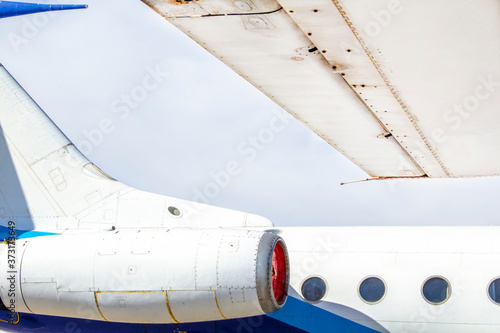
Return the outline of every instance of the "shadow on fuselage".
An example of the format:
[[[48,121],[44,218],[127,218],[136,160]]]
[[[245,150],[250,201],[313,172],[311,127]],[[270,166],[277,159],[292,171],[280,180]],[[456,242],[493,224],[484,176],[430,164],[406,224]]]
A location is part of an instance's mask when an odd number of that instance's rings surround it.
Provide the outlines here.
[[[30,216],[29,209],[13,160],[11,153],[8,146],[6,137],[0,121],[0,214],[0,239],[4,242],[12,242],[22,234],[17,229],[25,231],[31,230],[35,227]],[[2,300],[0,298],[0,310],[7,310]],[[0,262],[8,263],[4,258],[0,258]],[[0,270],[4,271],[8,268],[0,266]],[[3,255],[7,256],[8,252],[6,250]]]
[[[3,239],[8,238],[8,231],[9,221],[13,221],[10,226],[15,225],[15,229],[26,230],[31,230],[35,227],[30,217],[29,207],[14,163],[0,119],[0,207],[0,237]]]

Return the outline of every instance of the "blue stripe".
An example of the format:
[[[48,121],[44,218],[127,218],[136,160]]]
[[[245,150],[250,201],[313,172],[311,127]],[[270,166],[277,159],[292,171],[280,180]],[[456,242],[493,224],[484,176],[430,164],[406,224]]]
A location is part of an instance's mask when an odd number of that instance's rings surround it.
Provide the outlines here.
[[[369,328],[331,312],[323,309],[299,299],[289,296],[284,307],[279,311],[266,315],[294,327],[313,333],[318,332],[360,333],[371,333],[380,332],[380,331]]]
[[[56,233],[46,232],[31,230],[25,230],[13,229],[14,231],[14,237],[18,239],[37,237],[43,236],[56,235],[58,234]],[[8,239],[12,236],[11,233],[11,229],[5,226],[0,226],[0,240]]]
[[[28,314],[20,314],[20,322],[16,325],[0,322],[0,329],[12,332],[26,332],[39,331],[93,333],[108,332],[136,333],[143,332],[151,333],[170,332],[209,333],[265,333],[269,332],[278,333],[332,332],[353,333],[372,333],[380,331],[374,330],[293,297],[289,297],[286,304],[282,310],[268,315],[236,319],[195,323],[179,324],[130,324],[68,318],[51,316]],[[0,311],[0,320],[8,320],[8,311]]]
[[[57,233],[43,232],[39,231],[27,230],[19,230],[16,232],[20,232],[17,237],[19,239],[30,238],[34,237],[47,236],[54,235],[58,235]]]
[[[87,5],[76,5],[54,4],[46,4],[28,3],[5,1],[0,1],[0,18],[4,18],[9,17],[36,13],[49,11],[53,11],[66,10],[87,8]]]
[[[20,319],[19,323],[15,325],[4,322],[0,322],[0,329],[9,332],[61,332],[90,333],[118,332],[123,333],[153,333],[176,332],[203,333],[304,333],[307,331],[301,330],[266,316],[260,316],[238,319],[182,324],[131,324],[89,320],[30,314],[20,314]],[[9,319],[7,311],[0,311],[0,320],[8,321]]]

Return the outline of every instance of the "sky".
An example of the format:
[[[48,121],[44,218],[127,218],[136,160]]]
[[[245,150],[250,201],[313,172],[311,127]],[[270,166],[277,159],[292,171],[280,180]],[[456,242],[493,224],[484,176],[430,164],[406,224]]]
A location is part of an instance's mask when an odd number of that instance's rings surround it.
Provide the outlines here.
[[[88,0],[89,9],[0,19],[0,61],[68,137],[91,161],[117,180],[139,189],[188,200],[196,200],[223,207],[265,216],[279,226],[400,225],[499,225],[500,207],[498,203],[500,178],[375,181],[363,182],[340,186],[341,182],[365,179],[367,175],[301,123],[289,116],[269,99],[140,1],[134,0]]]

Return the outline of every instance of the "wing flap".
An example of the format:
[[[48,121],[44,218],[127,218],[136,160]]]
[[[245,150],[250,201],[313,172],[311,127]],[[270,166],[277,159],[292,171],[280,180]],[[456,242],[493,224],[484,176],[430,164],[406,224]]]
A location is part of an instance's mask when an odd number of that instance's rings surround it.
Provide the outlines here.
[[[372,176],[422,176],[426,173],[419,167],[393,137],[383,137],[387,130],[346,83],[340,72],[333,71],[330,65],[311,42],[295,24],[284,10],[266,14],[244,15],[168,18],[169,20],[259,89]],[[150,5],[154,6],[155,1],[149,1]],[[172,14],[162,13],[167,17]]]
[[[436,76],[445,75],[444,81],[449,87],[456,79],[465,80],[464,76],[446,67],[448,58],[455,65],[475,61],[476,73],[484,72],[493,66],[493,76],[500,79],[499,66],[488,62],[478,66],[477,59],[483,59],[483,54],[471,59],[469,50],[474,47],[474,43],[463,45],[455,44],[447,58],[429,56],[425,52],[436,52],[440,44],[427,42],[437,36],[438,43],[450,33],[439,18],[444,16],[455,25],[460,25],[461,15],[477,6],[470,4],[457,5],[449,0],[437,6],[427,0],[416,5],[408,0],[389,4],[385,1],[280,0],[238,1],[256,10],[239,13],[233,9],[223,12],[187,16],[177,14],[187,2],[175,4],[159,0],[145,0],[145,2],[311,129],[370,175],[381,177],[451,177],[496,175],[500,173],[500,156],[495,146],[498,142],[499,122],[493,108],[493,98],[484,105],[488,113],[474,128],[462,121],[461,130],[474,138],[468,141],[459,131],[449,130],[458,120],[443,125],[443,119],[456,116],[443,109],[443,104],[453,108],[448,97],[455,93],[445,85],[435,85],[432,74],[423,81],[419,71],[428,73],[431,67]],[[493,53],[489,58],[500,57],[497,21],[500,11],[492,10],[499,5],[491,0],[482,0],[483,7],[472,16],[474,21],[491,14],[487,25],[476,24],[473,29],[483,44],[487,40]],[[466,141],[465,150],[479,158],[479,163],[471,163],[458,153],[454,145]],[[275,8],[282,5],[282,10],[257,13],[258,8]],[[481,126],[492,129],[488,136],[478,130]],[[482,166],[488,157],[495,162],[494,166]],[[221,0],[203,2],[203,6],[220,4]],[[432,103],[421,103],[432,95]],[[405,24],[412,19],[413,25]],[[466,89],[460,89],[467,96]]]

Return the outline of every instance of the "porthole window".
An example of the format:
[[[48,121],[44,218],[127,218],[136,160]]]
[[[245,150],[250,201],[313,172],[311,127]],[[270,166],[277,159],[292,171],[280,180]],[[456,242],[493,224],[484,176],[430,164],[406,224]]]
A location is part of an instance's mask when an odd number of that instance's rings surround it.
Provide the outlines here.
[[[489,298],[495,303],[500,305],[500,278],[496,278],[489,284],[488,291]]]
[[[382,279],[378,277],[372,276],[373,277],[368,277],[363,280],[360,284],[358,290],[359,295],[363,301],[371,304],[375,304],[380,302],[384,297],[386,293],[386,287],[385,283]]]
[[[327,292],[327,285],[324,279],[320,277],[314,276],[315,277],[310,277],[304,280],[301,286],[301,292],[304,299],[310,302],[318,302],[322,300],[326,296]]]
[[[451,287],[449,282],[445,278],[441,277],[429,277],[424,283],[422,287],[422,294],[425,300],[431,304],[436,305],[442,304],[446,302],[449,298],[451,294]]]
[[[168,209],[169,213],[176,217],[179,217],[181,215],[181,211],[177,208],[173,206],[169,206]]]

